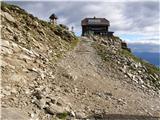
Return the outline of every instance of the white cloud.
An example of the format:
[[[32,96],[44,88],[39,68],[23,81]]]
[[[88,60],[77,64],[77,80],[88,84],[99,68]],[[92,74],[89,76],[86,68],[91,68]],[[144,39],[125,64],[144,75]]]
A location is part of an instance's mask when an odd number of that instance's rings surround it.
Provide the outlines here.
[[[43,2],[16,2],[16,4],[18,4],[36,16],[42,19],[48,20],[48,16],[53,12],[59,15],[59,21],[61,21],[68,25],[72,23],[81,29],[80,22],[84,17],[91,17],[95,16],[99,17],[103,17],[107,18],[110,22],[111,24],[110,28],[111,30],[116,32],[119,34],[125,33],[130,34],[158,34],[159,32],[158,28],[160,20],[159,15],[159,8],[157,3],[155,2],[134,2],[126,2],[126,0],[118,1],[120,2],[115,3],[110,1],[104,2],[106,1],[100,2],[101,1],[91,2],[82,2],[78,1],[78,2],[74,1],[74,2],[69,1],[67,2],[63,1],[59,2]]]
[[[69,2],[67,1],[74,2],[81,2],[79,1],[84,2],[113,2],[111,3],[116,2],[116,3],[119,2],[140,2],[139,0],[106,0],[108,1],[104,0],[33,0],[37,2],[42,1],[40,2],[44,1],[47,2],[45,1],[50,2],[48,1],[53,2],[58,2],[56,1],[62,2],[66,1]],[[157,2],[158,0],[141,0],[141,2],[151,2],[152,1],[153,2]],[[32,0],[18,0],[21,1],[34,1]],[[9,0],[3,0],[6,1],[11,1]],[[14,1],[18,1],[16,0],[11,0]]]
[[[60,18],[59,16],[58,22],[61,24],[67,24],[68,22],[67,18],[61,16]]]
[[[156,40],[131,40],[133,41],[129,40],[126,40],[127,43],[132,44],[147,44],[160,45],[160,41]]]

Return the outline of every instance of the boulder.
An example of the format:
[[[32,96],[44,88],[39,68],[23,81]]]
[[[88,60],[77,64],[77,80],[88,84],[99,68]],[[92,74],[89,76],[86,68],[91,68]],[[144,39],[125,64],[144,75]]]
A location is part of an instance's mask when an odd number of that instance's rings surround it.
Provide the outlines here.
[[[82,119],[86,118],[86,114],[83,112],[76,112],[75,116],[76,116],[77,119]]]
[[[44,99],[39,99],[41,100],[36,100],[35,99],[34,104],[36,104],[39,109],[41,109],[45,108],[46,104],[46,100]]]
[[[9,13],[1,11],[1,15],[9,21],[12,22],[16,22],[16,21]]]
[[[65,105],[64,101],[60,98],[58,99],[56,104],[59,106],[64,106]]]
[[[60,113],[63,113],[64,112],[64,108],[56,105],[54,104],[50,105],[52,106],[46,107],[44,109],[47,113],[52,115]]]

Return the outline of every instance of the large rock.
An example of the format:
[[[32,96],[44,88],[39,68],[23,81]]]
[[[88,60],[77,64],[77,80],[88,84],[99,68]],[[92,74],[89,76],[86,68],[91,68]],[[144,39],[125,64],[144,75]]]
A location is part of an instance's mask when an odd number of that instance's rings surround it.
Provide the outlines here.
[[[56,105],[54,104],[50,105],[52,106],[46,107],[44,108],[47,113],[52,115],[65,112],[64,108]]]
[[[9,21],[11,22],[15,22],[15,20],[9,13],[1,11],[1,15]]]
[[[46,99],[39,99],[41,100],[37,100],[33,103],[35,103],[39,109],[43,109],[45,107],[46,103]]]

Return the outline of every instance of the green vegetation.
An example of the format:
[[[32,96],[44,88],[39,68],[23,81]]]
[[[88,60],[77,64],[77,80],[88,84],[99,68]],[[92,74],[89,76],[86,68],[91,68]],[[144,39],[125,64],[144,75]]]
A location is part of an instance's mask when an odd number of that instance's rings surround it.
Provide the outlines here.
[[[142,60],[142,64],[145,65],[149,73],[152,74],[157,73],[155,74],[160,74],[160,68],[157,67],[147,62],[143,61]]]
[[[160,68],[157,67],[139,58],[135,56],[130,52],[126,50],[122,49],[120,52],[120,54],[126,57],[128,57],[132,59],[137,62],[139,62],[143,65],[146,66],[147,70],[148,70],[149,74],[154,74],[155,73],[160,74]]]
[[[119,40],[121,39],[117,36],[111,36],[110,38],[115,41],[118,39]]]
[[[50,27],[51,27],[51,24],[49,22],[41,20],[39,20],[39,21],[43,27],[47,27],[45,26]]]
[[[139,58],[135,56],[130,52],[124,49],[121,49],[120,54],[121,55],[132,59],[137,62],[142,62],[142,59]]]
[[[151,77],[147,78],[151,81],[148,81],[151,83],[149,84],[155,87],[153,88],[160,89],[160,77],[159,79],[155,78],[157,79],[154,78],[157,77],[157,74],[159,77],[160,73],[160,68],[157,67],[139,58],[135,56],[130,52],[124,49],[120,49],[116,55],[119,55],[125,57],[123,58],[127,58],[131,59],[137,63],[141,63],[144,67],[145,65],[146,70],[146,74],[147,74]],[[117,65],[115,61],[111,61],[113,60],[112,57],[113,56],[114,56],[113,52],[112,54],[111,51],[107,49],[107,46],[100,44],[95,42],[94,44],[93,42],[93,47],[96,49],[97,53],[101,58],[102,60],[106,62],[106,64],[112,66],[113,69],[116,65]],[[134,67],[134,70],[131,66],[130,69],[134,71],[135,69]]]
[[[76,38],[72,40],[71,43],[71,49],[74,49],[77,45],[79,43],[79,39],[77,38]]]
[[[103,61],[110,61],[109,57],[106,55],[109,54],[109,52],[107,52],[107,50],[105,46],[101,44],[95,43],[93,43],[93,47],[96,49],[97,53],[101,58]]]
[[[20,8],[21,7],[19,7],[15,5],[11,5],[4,2],[1,2],[1,9],[6,12],[9,12],[10,10],[13,11],[18,11],[18,13],[23,14],[27,14],[25,10]]]
[[[57,117],[60,119],[65,120],[67,118],[68,114],[67,112],[65,112],[57,114]]]
[[[139,58],[135,56],[131,53],[126,50],[123,50],[123,48],[120,52],[121,55],[127,57],[128,57],[132,59],[137,62],[141,63],[142,65],[146,67],[147,71],[147,73],[155,77],[155,74],[160,75],[160,68],[157,67]],[[150,83],[152,85],[156,88],[160,89],[160,78],[156,80],[157,79],[151,78],[153,79],[149,79],[151,80]]]

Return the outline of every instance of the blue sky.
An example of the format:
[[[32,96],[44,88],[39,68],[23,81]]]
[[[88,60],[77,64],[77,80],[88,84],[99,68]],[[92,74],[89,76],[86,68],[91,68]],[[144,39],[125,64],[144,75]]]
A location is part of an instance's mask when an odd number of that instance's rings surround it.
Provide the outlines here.
[[[159,30],[160,16],[159,12],[160,10],[159,5],[159,1],[157,0],[144,0],[146,1],[141,0],[140,2],[133,0],[108,0],[107,2],[99,0],[100,1],[87,0],[89,1],[80,0],[82,1],[70,0],[60,0],[59,2],[57,1],[15,1],[9,2],[9,3],[18,5],[24,9],[28,12],[39,18],[44,20],[49,21],[49,16],[53,13],[55,13],[58,17],[58,23],[66,24],[70,29],[72,25],[73,27],[74,25],[74,30],[77,35],[81,35],[81,20],[86,17],[94,17],[92,16],[100,17],[104,17],[110,21],[110,26],[109,30],[115,32],[114,34],[122,39],[128,43],[128,44],[134,52],[160,52],[160,43]]]

